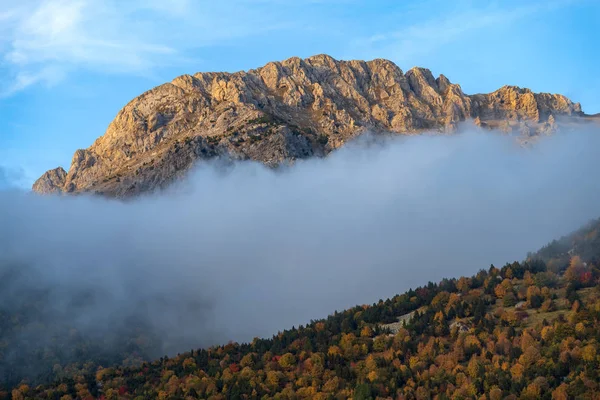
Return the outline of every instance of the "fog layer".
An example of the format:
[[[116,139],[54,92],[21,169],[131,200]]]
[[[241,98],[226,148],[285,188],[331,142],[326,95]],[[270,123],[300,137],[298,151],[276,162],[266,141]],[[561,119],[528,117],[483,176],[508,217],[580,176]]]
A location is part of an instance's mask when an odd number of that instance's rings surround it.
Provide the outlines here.
[[[167,192],[126,202],[87,197],[44,197],[12,191],[0,194],[0,256],[5,265],[29,265],[27,275],[11,282],[10,288],[2,292],[2,301],[19,298],[35,287],[53,287],[52,296],[46,307],[77,326],[98,334],[124,324],[126,316],[140,315],[167,341],[169,352],[231,340],[250,340],[256,336],[265,336],[354,305],[373,302],[444,277],[456,277],[498,264],[525,258],[526,253],[600,215],[600,183],[597,172],[598,132],[584,131],[546,137],[530,148],[519,147],[513,138],[469,128],[460,134],[449,136],[414,136],[372,140],[362,139],[322,159],[312,159],[275,172],[255,163],[237,163],[225,170],[206,164],[196,169],[188,179]],[[74,297],[79,290],[92,295],[81,301]]]

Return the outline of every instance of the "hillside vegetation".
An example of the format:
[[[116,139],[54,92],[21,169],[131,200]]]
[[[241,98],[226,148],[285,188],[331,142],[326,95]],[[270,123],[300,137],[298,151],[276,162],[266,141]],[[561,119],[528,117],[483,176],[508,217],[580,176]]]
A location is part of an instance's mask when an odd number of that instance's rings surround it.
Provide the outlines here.
[[[271,338],[195,350],[171,358],[165,357],[135,366],[115,366],[115,359],[98,359],[85,343],[73,342],[75,354],[81,356],[74,368],[54,366],[55,383],[36,386],[25,382],[1,393],[0,398],[37,399],[231,399],[275,398],[280,399],[471,399],[545,399],[598,398],[600,394],[600,269],[599,222],[595,221],[576,232],[549,244],[523,261],[480,270],[475,276],[431,283],[370,306],[359,306],[277,334]],[[399,318],[404,320],[392,332],[389,326]],[[68,343],[61,343],[62,351],[70,352]],[[22,365],[46,360],[27,359]]]

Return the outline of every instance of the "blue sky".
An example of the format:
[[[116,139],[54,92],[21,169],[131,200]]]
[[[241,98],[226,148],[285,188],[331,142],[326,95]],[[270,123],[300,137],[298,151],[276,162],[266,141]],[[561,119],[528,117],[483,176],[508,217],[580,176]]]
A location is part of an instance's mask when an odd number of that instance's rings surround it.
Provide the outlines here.
[[[506,84],[525,86],[535,91],[562,93],[581,103],[585,113],[600,113],[599,40],[600,2],[596,0],[495,1],[301,0],[222,0],[218,2],[199,0],[21,0],[0,0],[0,176],[0,188],[7,183],[27,187],[46,170],[61,165],[67,170],[74,150],[88,146],[103,133],[120,108],[142,92],[182,74],[203,71],[235,71],[258,67],[269,61],[325,53],[341,59],[389,58],[405,70],[417,65],[429,68],[436,75],[442,73],[461,85],[466,93],[488,92]]]

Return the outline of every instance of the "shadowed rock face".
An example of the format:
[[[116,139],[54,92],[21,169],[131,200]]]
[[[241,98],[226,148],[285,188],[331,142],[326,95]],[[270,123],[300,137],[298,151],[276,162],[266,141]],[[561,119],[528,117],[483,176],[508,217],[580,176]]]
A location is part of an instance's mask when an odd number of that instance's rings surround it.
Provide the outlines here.
[[[233,159],[252,159],[270,166],[314,156],[323,156],[363,131],[389,131],[401,134],[416,133],[425,130],[452,132],[458,122],[471,118],[480,126],[518,132],[530,136],[555,130],[555,116],[583,116],[580,105],[561,95],[533,93],[529,90],[508,85],[490,94],[465,95],[458,84],[452,84],[443,74],[435,79],[428,69],[414,68],[405,73],[391,61],[380,59],[369,61],[338,61],[326,55],[318,55],[305,59],[291,58],[282,62],[273,62],[252,71],[231,73],[200,73],[180,76],[135,98],[120,111],[103,136],[87,149],[76,151],[68,174],[61,168],[46,172],[32,187],[38,193],[91,192],[120,197],[133,195],[163,187],[190,168],[195,161],[221,156]]]

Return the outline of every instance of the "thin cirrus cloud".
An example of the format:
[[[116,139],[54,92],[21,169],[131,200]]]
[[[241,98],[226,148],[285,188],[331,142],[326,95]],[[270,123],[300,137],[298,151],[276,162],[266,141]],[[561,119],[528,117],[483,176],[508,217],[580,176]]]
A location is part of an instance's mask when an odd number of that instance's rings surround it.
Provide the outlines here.
[[[228,12],[238,3],[242,7],[249,5],[242,0],[237,0],[224,5],[214,6],[206,2],[191,2],[187,0],[179,0],[167,3],[156,1],[141,1],[121,2],[114,0],[99,2],[91,0],[50,0],[32,1],[16,7],[0,0],[0,21],[4,26],[0,28],[0,55],[6,75],[10,76],[9,83],[0,88],[0,94],[8,96],[35,84],[52,85],[62,80],[69,72],[78,70],[99,71],[103,73],[133,74],[144,76],[152,75],[155,69],[193,62],[187,55],[188,50],[236,37],[259,33],[282,26],[261,21],[259,10],[246,10],[235,13]]]
[[[205,0],[176,0],[168,2],[155,0],[107,1],[83,0],[28,0],[19,6],[10,0],[0,0],[0,73],[10,77],[0,88],[0,95],[6,96],[37,84],[53,85],[65,79],[71,72],[79,70],[153,77],[162,69],[175,67],[181,72],[196,69],[201,57],[212,57],[217,52],[226,51],[235,56],[235,48],[230,46],[233,40],[245,40],[241,47],[262,46],[258,37],[286,37],[286,47],[295,55],[312,34],[318,36],[322,45],[314,50],[337,53],[345,58],[388,58],[403,65],[414,65],[448,47],[459,53],[469,47],[465,44],[482,37],[491,29],[502,29],[528,20],[532,17],[567,6],[577,0],[536,1],[520,4],[515,2],[483,4],[448,4],[439,0],[393,5],[384,0],[363,6],[352,0],[305,0],[297,2],[287,2],[280,0],[230,0],[216,3]],[[441,17],[431,17],[431,9],[436,9]],[[380,13],[390,7],[387,18]],[[209,46],[216,47],[204,52],[198,51]],[[512,42],[506,39],[502,45]]]
[[[441,6],[437,1],[427,2],[426,6],[413,8],[410,12],[416,15],[410,19],[415,19],[417,22],[403,26],[398,29],[381,32],[355,40],[354,44],[365,51],[376,54],[385,53],[398,62],[411,62],[423,55],[433,54],[442,47],[454,43],[460,43],[475,33],[493,28],[506,28],[533,15],[555,10],[573,3],[573,0],[557,0],[548,2],[533,1],[525,4],[512,7],[505,4],[500,8],[497,4],[485,5],[479,5],[475,7],[452,7],[444,12],[441,17],[430,18],[430,8]]]
[[[53,84],[63,79],[67,72],[79,68],[110,70],[118,72],[140,72],[156,66],[158,57],[175,54],[174,49],[160,43],[153,42],[152,36],[144,37],[142,29],[127,29],[127,16],[120,14],[114,3],[94,2],[87,0],[59,0],[38,2],[7,11],[4,16],[9,26],[2,37],[5,42],[3,60],[12,78],[10,85],[2,89],[5,95],[16,92],[37,83]]]

